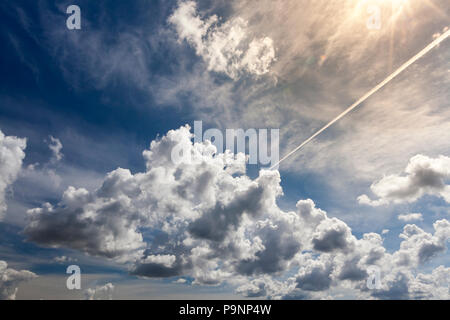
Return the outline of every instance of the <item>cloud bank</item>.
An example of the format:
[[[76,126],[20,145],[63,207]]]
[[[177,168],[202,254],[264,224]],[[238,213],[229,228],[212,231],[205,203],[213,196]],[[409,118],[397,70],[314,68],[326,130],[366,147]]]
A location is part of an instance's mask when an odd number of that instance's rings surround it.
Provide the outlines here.
[[[245,155],[216,154],[216,148],[208,141],[193,144],[189,126],[183,126],[152,142],[149,149],[143,152],[147,168],[145,172],[132,174],[129,170],[119,168],[107,174],[101,186],[93,192],[69,187],[58,204],[47,204],[29,211],[29,223],[24,232],[28,239],[44,246],[76,249],[91,255],[115,260],[126,264],[133,275],[156,278],[181,276],[192,279],[193,284],[216,285],[227,282],[235,286],[238,293],[250,297],[283,298],[326,298],[330,291],[337,288],[349,290],[352,296],[360,298],[449,298],[448,279],[450,268],[440,267],[429,274],[416,273],[416,268],[446,251],[450,232],[450,222],[444,219],[434,222],[434,233],[428,233],[413,224],[406,225],[400,236],[402,240],[399,250],[388,254],[378,233],[365,233],[358,239],[347,224],[341,220],[329,216],[310,199],[298,201],[294,211],[284,211],[277,206],[277,199],[282,193],[279,171],[262,170],[257,178],[252,179],[245,174]],[[200,161],[175,163],[171,159],[172,149],[180,145]],[[369,267],[378,266],[382,282],[379,290],[368,290],[366,284]]]

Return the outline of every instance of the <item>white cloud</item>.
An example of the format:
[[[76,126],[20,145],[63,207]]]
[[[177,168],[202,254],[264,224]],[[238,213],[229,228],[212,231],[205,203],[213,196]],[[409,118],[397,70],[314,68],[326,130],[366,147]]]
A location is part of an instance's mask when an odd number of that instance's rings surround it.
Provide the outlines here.
[[[102,286],[98,286],[94,288],[88,288],[85,292],[85,299],[88,300],[112,300],[114,289],[115,288],[113,284],[112,283],[108,283]]]
[[[336,218],[332,218],[330,219],[324,219],[317,227],[313,235],[312,241],[314,245],[314,250],[322,252],[332,252],[336,250],[353,250],[354,241],[355,239],[351,233],[351,229],[343,222]]]
[[[100,198],[96,200],[86,189],[69,187],[64,193],[61,203],[57,208],[48,203],[41,208],[29,210],[31,221],[25,230],[29,237],[33,240],[51,247],[67,246],[94,255],[98,255],[112,258],[120,256],[125,256],[143,247],[142,235],[136,231],[138,221],[132,220],[133,214],[130,199],[125,195],[119,195],[115,198]],[[128,170],[119,169],[109,177],[114,180],[113,174],[126,176],[131,175]],[[105,179],[105,184],[109,181]]]
[[[92,255],[114,259],[129,265],[131,274],[143,277],[190,277],[194,284],[216,285],[226,281],[237,287],[237,291],[249,297],[261,296],[275,298],[322,298],[335,288],[351,288],[357,296],[366,298],[378,294],[366,289],[367,268],[377,265],[386,279],[383,290],[377,293],[381,296],[411,297],[409,289],[419,281],[413,271],[420,265],[445,252],[450,232],[450,223],[445,219],[434,222],[434,234],[428,233],[414,225],[406,225],[401,236],[403,240],[398,251],[387,253],[381,235],[368,232],[358,239],[347,224],[316,207],[312,200],[299,200],[295,211],[284,211],[279,208],[276,200],[282,193],[279,172],[262,170],[255,180],[245,175],[244,157],[232,158],[230,154],[214,155],[214,146],[208,141],[192,144],[190,128],[186,126],[168,132],[166,136],[152,142],[149,149],[143,152],[147,167],[145,172],[133,174],[128,170],[119,168],[107,174],[101,186],[92,193],[84,189],[68,188],[57,205],[48,204],[30,211],[30,222],[24,231],[28,239],[45,246],[76,249]],[[171,160],[172,149],[180,144],[201,162],[175,163]],[[434,297],[441,296],[442,289],[423,286],[428,291],[423,294]],[[403,285],[406,290],[396,290]]]
[[[22,162],[25,156],[26,140],[12,136],[5,136],[0,130],[0,219],[1,221],[7,208],[5,197],[6,188],[15,181],[22,166]]]
[[[52,260],[55,261],[57,263],[68,263],[77,261],[77,259],[65,256],[59,256],[57,257],[56,257]]]
[[[400,250],[394,253],[394,258],[397,264],[402,265],[410,265],[417,266],[421,263],[427,262],[438,254],[445,252],[447,249],[447,242],[450,237],[450,224],[448,220],[445,219],[436,221],[433,225],[436,234],[430,234],[413,224],[409,224],[405,226],[400,236],[403,240],[400,246]]]
[[[0,300],[15,300],[19,285],[24,282],[32,279],[36,277],[36,275],[30,271],[24,270],[19,271],[9,268],[5,261],[0,260]]]
[[[378,51],[388,52],[380,39],[387,38],[393,27],[383,28],[380,38],[368,37],[364,29],[357,26],[364,24],[365,15],[355,18],[353,12],[356,1],[314,1],[307,4],[289,0],[283,7],[272,1],[244,1],[234,2],[233,6],[238,8],[238,13],[247,12],[240,21],[237,17],[231,19],[239,28],[232,29],[229,21],[221,24],[204,18],[194,10],[185,13],[182,32],[186,32],[182,37],[196,49],[200,48],[208,67],[211,60],[221,62],[211,66],[211,70],[228,73],[235,77],[237,72],[233,67],[233,51],[216,53],[222,40],[233,43],[229,37],[239,37],[241,31],[254,27],[238,23],[245,21],[259,22],[256,29],[263,30],[283,48],[277,52],[278,63],[275,67],[276,74],[289,78],[287,85],[279,88],[283,92],[272,100],[264,96],[259,99],[261,92],[239,88],[231,88],[239,93],[222,104],[229,107],[234,100],[244,101],[245,108],[232,113],[240,121],[248,123],[263,123],[285,128],[285,141],[294,146],[298,143],[298,136],[309,134],[317,122],[328,120],[330,114],[335,114],[342,102],[358,95],[366,83],[371,84],[389,68],[387,59],[379,59],[382,63],[372,60],[373,57],[381,57]],[[217,282],[217,278],[233,274],[233,263],[220,265],[221,260],[214,256],[215,251],[223,250],[224,244],[214,247],[209,244],[215,234],[203,226],[216,227],[207,215],[192,229],[186,230],[189,236],[185,237],[183,225],[190,225],[206,212],[200,205],[205,202],[208,208],[217,203],[223,204],[216,199],[218,192],[214,190],[223,186],[216,181],[212,182],[213,187],[207,186],[209,194],[199,200],[197,189],[188,185],[192,182],[198,182],[197,188],[201,189],[199,180],[187,175],[180,181],[175,179],[176,175],[168,163],[162,160],[159,171],[148,169],[153,172],[133,175],[128,179],[124,177],[106,178],[103,190],[96,192],[89,192],[89,205],[77,205],[76,198],[71,208],[64,210],[65,203],[53,205],[47,213],[50,217],[62,213],[67,219],[56,225],[47,225],[41,215],[36,224],[43,230],[34,229],[34,234],[41,243],[53,246],[68,246],[96,255],[121,258],[126,252],[126,243],[136,244],[131,246],[140,256],[141,244],[149,246],[149,251],[141,257],[151,274],[156,274],[155,267],[169,275],[182,271],[176,265],[187,266],[186,274],[193,274],[201,282]],[[447,113],[434,112],[439,102],[432,98],[438,95],[429,84],[436,83],[436,87],[445,88],[446,84],[434,80],[446,78],[439,74],[432,77],[423,76],[423,80],[402,81],[400,86],[390,87],[390,96],[399,98],[376,98],[369,102],[366,109],[373,110],[364,120],[353,114],[352,125],[337,127],[345,133],[334,140],[334,147],[329,145],[327,141],[317,144],[320,148],[311,148],[313,156],[308,155],[294,161],[295,167],[304,169],[312,167],[319,168],[331,167],[330,162],[337,163],[341,172],[350,167],[350,175],[356,179],[362,171],[373,173],[380,171],[373,168],[392,168],[392,162],[402,161],[403,157],[410,157],[410,152],[424,146],[448,146],[448,124]],[[291,244],[287,236],[278,238],[274,235],[277,229],[286,230],[288,236],[295,228],[288,225],[296,214],[301,214],[300,209],[293,214],[287,214],[291,220],[269,222],[272,217],[256,224],[262,228],[261,237],[250,238],[246,234],[253,225],[252,220],[247,221],[246,212],[240,222],[238,214],[237,221],[227,221],[228,230],[215,236],[217,240],[225,240],[227,245],[232,246],[239,240],[239,256],[232,258],[238,261],[245,259],[243,263],[239,263],[240,271],[250,274],[264,273],[273,270],[287,270],[296,258],[289,259],[300,243],[305,248],[313,249],[312,234],[317,231],[315,239],[319,244],[335,227],[327,221],[323,224],[320,230],[316,230],[317,224],[310,222],[299,225],[308,230],[305,234],[299,233]],[[94,83],[99,86],[112,74],[116,72],[127,75],[127,79],[136,80],[135,72],[143,72],[143,79],[147,75],[145,66],[138,62],[147,60],[139,53],[139,59],[131,63],[123,63],[123,57],[135,57],[127,51],[137,51],[136,38],[142,38],[138,32],[136,37],[125,36],[118,39],[121,45],[110,49],[98,34],[89,38],[89,52],[94,52],[95,58],[88,60],[90,69],[98,73]],[[165,243],[164,237],[150,240],[139,239],[140,227],[148,228],[147,219],[158,222],[156,230],[164,229],[163,234],[178,235],[186,246],[188,254],[176,250],[180,248],[175,240],[171,243]],[[108,211],[103,209],[102,202],[115,201],[121,196],[125,196],[136,209],[117,207],[118,215],[125,212],[125,217],[116,224],[124,223],[126,227],[118,229],[118,234],[114,232],[115,223],[106,218],[102,218]],[[218,96],[227,95],[229,91],[213,86],[209,78],[196,87],[192,84],[192,73],[184,78],[190,93],[204,96],[215,103]],[[311,76],[318,68],[315,62],[326,52],[326,73],[334,68],[339,75],[335,81],[305,82],[303,75]],[[67,228],[72,217],[79,225],[74,226],[73,239],[65,241],[57,239],[44,239],[38,237],[39,232],[43,233],[58,227]],[[402,45],[406,54],[410,54],[409,48],[420,47],[421,37],[415,36],[425,23],[423,19],[419,19],[415,24],[398,30],[406,30],[410,38],[404,38]],[[164,255],[188,258],[188,263],[176,262],[169,271],[164,265],[145,263],[147,256]],[[154,188],[139,181],[135,182],[143,196],[131,196],[134,182],[140,176],[153,176],[161,177]],[[295,93],[304,88],[317,96],[317,90],[309,90],[315,85],[319,85],[325,95],[331,98],[324,103],[320,98],[310,97],[300,99]],[[348,234],[346,226],[338,222],[336,234],[341,236],[336,243],[345,244],[355,242]],[[89,241],[83,240],[84,232],[76,236],[76,230],[84,224],[91,225],[86,237]],[[278,249],[279,243],[284,241],[281,251],[272,254],[268,249],[264,254],[260,253],[269,245]],[[157,188],[162,188],[161,193],[168,194],[172,201],[162,199],[156,195]],[[203,235],[206,243],[199,246],[192,234]],[[366,202],[376,204],[387,203],[382,199],[372,200],[365,195]],[[316,208],[316,219],[324,220],[324,212]],[[356,267],[341,274],[362,274]],[[237,187],[230,192],[225,192],[226,196],[234,199]],[[427,68],[411,73],[431,75]],[[286,285],[282,291],[278,286],[273,285],[271,290],[289,292]],[[197,167],[184,168],[176,167],[182,172],[189,170],[196,171]],[[350,82],[343,73],[347,69],[354,82]],[[97,232],[105,236],[105,242],[93,235]],[[111,59],[105,59],[101,53],[106,51],[110,53]],[[214,114],[229,114],[221,109],[216,108]],[[262,59],[260,70],[265,71],[266,62]],[[336,92],[345,92],[345,98],[337,97]],[[213,175],[215,179],[224,172],[214,171]],[[137,218],[141,209],[146,213],[143,218]],[[316,151],[323,147],[329,148],[327,153]],[[171,179],[170,183],[164,184],[165,174]],[[358,264],[357,260],[350,260],[349,265],[354,266]],[[171,84],[180,83],[177,78],[166,87],[172,88]],[[349,10],[353,19],[344,19]],[[276,262],[261,266],[260,261]],[[295,290],[293,294],[304,295],[303,291]],[[341,255],[341,251],[336,252],[322,254]],[[322,12],[324,15],[312,15],[311,12]],[[248,96],[259,96],[256,100],[248,99]],[[421,14],[426,19],[434,15]],[[190,269],[190,257],[195,258]],[[255,286],[259,287],[259,279],[255,279]],[[158,161],[157,157],[152,157],[153,164]],[[232,239],[226,234],[235,232]],[[411,35],[419,40],[411,42]],[[318,43],[326,43],[324,50]],[[404,56],[396,49],[396,56]],[[400,93],[409,96],[411,100],[406,99]],[[210,262],[208,258],[212,253],[214,258]],[[126,233],[127,228],[132,230],[130,235]],[[95,245],[91,250],[89,240]],[[208,173],[202,177],[208,181]],[[209,48],[204,48],[211,43],[215,43]],[[337,81],[344,86],[335,86]],[[444,102],[449,101],[444,93]],[[348,255],[352,252],[347,250],[344,254]],[[285,14],[287,6],[290,14]],[[122,46],[123,42],[132,46]],[[190,198],[185,200],[180,194]],[[416,105],[420,108],[420,112],[414,107]],[[348,52],[349,47],[353,48],[352,52]],[[115,50],[123,47],[127,50]],[[247,55],[241,54],[242,60]],[[174,190],[181,193],[174,195]],[[124,260],[133,259],[125,256]],[[258,290],[252,289],[253,295]],[[412,279],[410,276],[401,279]],[[242,91],[250,93],[246,96]],[[425,97],[423,101],[417,97]],[[267,60],[273,59],[269,55]],[[254,70],[258,70],[257,63]],[[284,55],[278,58],[279,53]],[[330,160],[329,154],[333,154]]]
[[[409,271],[402,271],[396,270],[395,272],[387,273],[384,278],[382,288],[373,293],[374,298],[387,299],[437,299],[446,300],[450,299],[449,285],[450,273],[450,269],[443,266],[439,266],[430,273],[426,274],[422,273],[418,273],[415,275]]]
[[[175,262],[177,258],[173,255],[148,255],[142,262],[142,263],[147,264],[156,264],[161,265],[167,268],[171,268]]]
[[[421,213],[410,213],[408,214],[400,214],[398,217],[398,219],[405,222],[409,222],[419,220],[419,221],[423,220],[423,217]]]
[[[263,276],[259,278],[247,281],[239,286],[236,290],[237,293],[243,296],[251,298],[266,297],[273,299],[280,299],[291,291],[295,289],[295,283],[294,279],[290,279],[285,282],[275,280],[269,276]]]
[[[220,19],[215,15],[208,18],[203,18],[197,11],[196,3],[192,1],[185,1],[179,3],[178,7],[170,17],[168,21],[175,26],[180,41],[186,40],[196,51],[197,55],[201,56],[208,66],[208,70],[227,74],[231,79],[237,79],[244,71],[250,74],[258,76],[268,73],[271,65],[275,60],[275,51],[272,39],[268,37],[256,38],[252,38],[246,21],[238,17],[219,24]]]
[[[425,195],[432,195],[442,197],[446,202],[450,203],[450,186],[445,183],[450,177],[450,158],[442,155],[436,158],[431,158],[420,154],[411,158],[405,170],[405,175],[392,174],[384,177],[371,185],[371,191],[380,199],[372,200],[366,195],[361,195],[358,199],[359,203],[373,206],[377,206],[392,203],[398,203],[413,202]]]
[[[61,151],[63,147],[62,143],[61,142],[58,138],[54,138],[53,136],[49,136],[50,140],[49,147],[53,154],[52,162],[59,162],[63,157],[63,155]]]
[[[188,281],[187,280],[183,278],[180,278],[173,282],[174,283],[180,284],[184,284]]]

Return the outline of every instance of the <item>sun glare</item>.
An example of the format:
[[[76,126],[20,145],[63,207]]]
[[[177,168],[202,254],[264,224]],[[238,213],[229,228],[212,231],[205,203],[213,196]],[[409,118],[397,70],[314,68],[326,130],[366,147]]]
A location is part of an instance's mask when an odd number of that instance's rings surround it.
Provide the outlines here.
[[[376,4],[378,3],[380,6],[384,6],[386,7],[390,6],[393,12],[394,13],[395,13],[404,9],[405,6],[408,5],[409,0],[376,0],[372,2]]]

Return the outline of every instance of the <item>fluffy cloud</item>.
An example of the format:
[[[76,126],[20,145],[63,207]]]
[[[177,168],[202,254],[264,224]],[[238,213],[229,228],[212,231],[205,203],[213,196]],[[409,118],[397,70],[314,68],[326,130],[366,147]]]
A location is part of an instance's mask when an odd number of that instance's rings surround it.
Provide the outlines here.
[[[394,253],[393,257],[396,264],[400,266],[403,265],[416,267],[420,264],[428,261],[438,254],[446,251],[447,242],[450,237],[450,222],[444,219],[436,221],[433,225],[435,232],[434,234],[430,234],[413,224],[409,224],[405,226],[400,236],[403,240],[400,246],[400,250]]]
[[[112,283],[108,283],[102,286],[98,286],[94,288],[88,288],[85,292],[85,299],[88,300],[112,300],[112,298],[114,290],[114,286]]]
[[[165,136],[151,143],[150,149],[143,152],[147,168],[145,172],[132,174],[129,170],[119,168],[107,174],[101,186],[93,192],[69,187],[58,204],[47,204],[29,211],[29,223],[25,230],[28,239],[45,246],[76,249],[91,255],[113,259],[127,264],[131,274],[143,277],[190,277],[193,284],[216,285],[226,281],[236,286],[238,293],[250,297],[291,298],[324,298],[332,289],[343,287],[352,289],[358,297],[394,297],[412,297],[412,287],[420,287],[424,295],[441,298],[441,287],[434,289],[425,283],[431,274],[416,275],[412,270],[446,250],[447,241],[450,235],[450,223],[446,220],[435,221],[434,234],[428,233],[414,225],[406,225],[401,235],[402,240],[399,251],[388,253],[379,234],[367,233],[360,238],[355,237],[347,224],[316,207],[312,200],[299,200],[294,211],[284,211],[278,207],[276,200],[282,193],[278,171],[262,170],[257,178],[252,179],[245,174],[245,159],[244,155],[218,154],[211,142],[193,143],[190,128],[186,126],[168,132]],[[382,289],[370,292],[365,285],[369,268],[375,266],[379,268],[384,281]],[[180,146],[197,161],[172,162],[172,151]]]
[[[411,213],[407,214],[402,214],[398,216],[398,219],[405,222],[409,222],[417,220],[423,220],[423,217],[421,213]]]
[[[430,273],[428,274],[419,273],[416,275],[409,271],[395,271],[388,274],[384,277],[384,283],[381,289],[373,293],[373,297],[383,299],[437,299],[448,300],[450,297],[449,284],[450,286],[450,268],[446,268],[443,266],[439,266]]]
[[[53,258],[53,261],[57,263],[68,263],[75,262],[78,260],[75,258],[73,258],[65,256],[60,256]]]
[[[69,187],[64,193],[60,204],[55,208],[47,202],[43,207],[30,210],[31,220],[25,231],[30,240],[52,247],[66,246],[75,249],[94,255],[112,258],[125,255],[144,246],[141,234],[136,231],[139,220],[134,220],[134,213],[129,198],[122,193],[113,198],[94,197],[87,190]],[[119,169],[113,173],[105,180],[105,185],[116,175],[131,175],[128,171]],[[104,193],[105,189],[99,189],[98,194]]]
[[[5,200],[5,196],[6,188],[15,181],[21,168],[23,159],[24,159],[25,155],[24,151],[26,147],[26,139],[23,139],[12,136],[5,136],[0,130],[0,220],[2,219],[3,215],[7,208]]]
[[[19,285],[23,282],[28,281],[36,277],[36,275],[30,271],[24,270],[19,271],[9,268],[5,261],[0,260],[0,300],[15,300]]]
[[[418,299],[441,299],[450,300],[450,268],[446,268],[443,266],[439,266],[430,273],[432,274],[424,274],[420,273],[415,277],[410,285],[410,294],[413,298]]]
[[[197,12],[196,3],[192,1],[180,2],[178,7],[170,17],[168,21],[175,26],[180,41],[186,40],[196,51],[197,55],[201,56],[208,66],[208,70],[227,74],[229,77],[235,79],[239,77],[243,71],[256,76],[262,75],[268,73],[271,65],[275,58],[275,52],[272,39],[267,37],[258,38],[251,38],[250,31],[245,20],[238,17],[220,24],[219,19],[215,14],[208,18],[204,18]]]
[[[391,203],[397,203],[412,202],[427,194],[442,197],[446,202],[450,202],[450,186],[445,183],[450,177],[450,158],[445,156],[440,156],[437,158],[431,158],[420,154],[411,158],[405,170],[405,175],[398,175],[394,174],[386,176],[371,185],[371,191],[380,199],[372,200],[366,195],[361,195],[358,199],[361,204],[376,206]]]

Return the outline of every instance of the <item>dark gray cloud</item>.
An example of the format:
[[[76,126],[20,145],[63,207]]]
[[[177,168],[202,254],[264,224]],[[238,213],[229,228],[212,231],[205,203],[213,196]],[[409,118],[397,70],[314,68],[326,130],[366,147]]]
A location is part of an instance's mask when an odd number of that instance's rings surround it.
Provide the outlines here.
[[[85,299],[88,300],[112,300],[115,287],[112,283],[108,283],[102,286],[97,286],[94,288],[88,288],[85,292]]]
[[[257,215],[261,213],[265,199],[264,189],[262,186],[252,185],[249,189],[242,193],[238,192],[233,200],[229,204],[217,203],[214,208],[204,213],[200,218],[196,220],[190,225],[189,230],[195,237],[217,241],[223,241],[229,231],[237,228],[241,221],[242,216],[245,212],[250,215]]]
[[[301,247],[300,239],[293,237],[291,227],[287,221],[282,221],[277,221],[277,228],[274,228],[270,225],[266,225],[257,232],[258,237],[262,240],[263,250],[257,252],[253,258],[240,261],[236,268],[237,271],[242,274],[249,275],[257,273],[269,274],[285,270],[289,261],[300,251]]]
[[[380,199],[372,200],[366,195],[362,195],[358,198],[360,203],[375,206],[386,204],[391,202],[398,203],[415,201],[424,195],[428,194],[442,197],[446,202],[450,202],[450,187],[445,183],[450,177],[450,158],[445,156],[440,156],[436,158],[432,158],[422,155],[417,155],[412,157],[404,171],[406,175],[389,175],[376,182],[371,185],[371,191]]]

